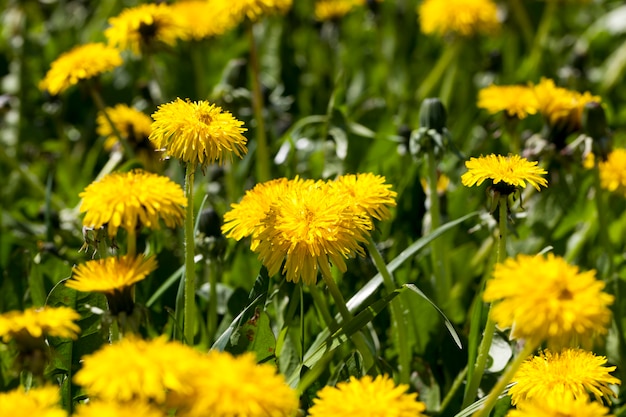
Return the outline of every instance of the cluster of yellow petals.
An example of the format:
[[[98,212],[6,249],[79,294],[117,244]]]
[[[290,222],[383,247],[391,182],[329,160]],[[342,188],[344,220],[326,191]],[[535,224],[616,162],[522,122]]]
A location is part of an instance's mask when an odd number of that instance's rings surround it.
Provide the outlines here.
[[[223,5],[220,12],[227,14],[237,21],[240,22],[247,18],[252,21],[255,21],[266,15],[279,14],[283,14],[287,12],[291,9],[294,0],[232,0],[228,1],[220,1]]]
[[[127,402],[90,400],[89,402],[79,405],[72,417],[103,417],[107,416],[116,417],[167,417],[167,414],[161,410],[145,402],[137,401],[129,401]]]
[[[601,187],[609,191],[618,193],[626,197],[626,149],[619,148],[613,150],[608,156],[606,161],[601,161],[599,164],[599,171],[601,183]]]
[[[66,411],[61,408],[59,403],[60,401],[59,388],[52,386],[43,386],[41,387],[33,387],[28,391],[24,391],[22,387],[6,392],[0,393],[0,416],[21,416],[44,417],[67,417]]]
[[[479,91],[477,106],[488,111],[489,113],[494,114],[502,111],[506,112],[508,116],[524,119],[530,114],[536,114],[538,111],[538,101],[531,86],[515,85],[507,85],[503,86],[491,85]]]
[[[531,162],[517,155],[511,155],[505,156],[493,154],[476,158],[473,157],[464,163],[469,170],[461,176],[462,184],[469,187],[476,185],[480,185],[486,180],[491,179],[494,185],[501,183],[513,187],[518,187],[525,188],[527,182],[540,191],[540,186],[547,186],[547,180],[541,176],[547,174],[547,171],[539,167],[536,161]]]
[[[487,282],[483,297],[485,301],[494,303],[491,309],[492,318],[502,328],[511,328],[511,338],[524,339],[537,346],[545,342],[548,347],[559,349],[570,345],[591,346],[595,335],[607,334],[607,326],[611,320],[611,311],[609,307],[615,297],[603,291],[605,283],[595,278],[595,270],[580,272],[578,267],[569,264],[562,258],[549,253],[547,257],[539,256],[519,255],[496,265],[492,279]]]
[[[511,409],[506,415],[506,417],[612,417],[608,408],[597,402],[592,402],[584,398],[575,398],[569,394],[562,396],[551,396],[541,400],[528,402],[521,404],[515,409]]]
[[[58,95],[82,80],[87,80],[114,69],[124,63],[118,50],[107,46],[101,43],[90,43],[84,45],[78,46],[69,51],[62,54],[52,63],[50,68],[39,84],[40,89],[48,92],[52,95]]]
[[[105,109],[106,115],[101,111],[96,118],[96,130],[98,134],[106,138],[105,149],[110,149],[114,147],[118,139],[111,125],[113,124],[122,138],[132,143],[140,144],[146,142],[151,132],[152,119],[144,113],[125,104],[119,104]],[[110,119],[110,123],[106,116]]]
[[[79,196],[83,199],[80,208],[80,212],[85,214],[82,224],[86,227],[97,229],[106,225],[109,236],[115,236],[120,226],[133,234],[140,225],[154,230],[160,227],[160,219],[170,228],[182,224],[187,200],[181,187],[166,177],[138,170],[125,173],[112,173],[95,182],[91,183]]]
[[[68,287],[83,292],[90,292],[111,293],[118,292],[144,279],[153,271],[158,267],[154,257],[146,258],[142,255],[134,257],[129,255],[118,257],[109,257],[101,259],[88,261],[73,268],[73,276],[64,284]]]
[[[313,404],[309,411],[310,417],[365,416],[421,417],[426,408],[425,404],[417,400],[417,393],[406,393],[410,386],[403,384],[397,385],[386,375],[379,375],[374,378],[368,375],[360,379],[353,377],[347,382],[340,382],[334,387],[329,386],[325,387],[318,392]]]
[[[492,0],[424,0],[418,8],[418,12],[421,31],[426,34],[435,34],[443,36],[450,34],[455,34],[464,37],[469,37],[480,34],[491,34],[498,31],[501,25],[498,16],[497,6]]]
[[[357,7],[366,5],[368,0],[319,0],[315,2],[315,8],[314,12],[316,20],[322,21],[338,19],[344,16]]]
[[[73,309],[68,307],[46,307],[37,308],[29,308],[23,311],[10,311],[0,315],[0,337],[6,342],[25,333],[33,338],[39,338],[43,336],[50,336],[75,339],[80,331],[80,327],[74,322],[80,319],[80,315]]]
[[[188,1],[179,1],[171,5],[171,9],[173,13],[180,16],[184,21],[184,27],[187,34],[185,38],[197,41],[221,35],[233,28],[239,23],[231,13],[227,13],[222,9],[229,3],[222,0],[190,0]]]

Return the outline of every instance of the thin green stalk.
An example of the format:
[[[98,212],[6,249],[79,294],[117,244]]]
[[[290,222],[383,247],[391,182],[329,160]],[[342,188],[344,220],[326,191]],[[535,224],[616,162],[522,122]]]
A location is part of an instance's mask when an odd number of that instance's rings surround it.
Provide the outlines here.
[[[127,234],[127,249],[126,253],[128,256],[133,257],[136,255],[136,241],[137,237],[135,231],[128,231]]]
[[[184,230],[185,250],[185,267],[184,304],[184,311],[183,326],[185,341],[188,345],[193,345],[195,321],[195,265],[194,258],[195,252],[194,229],[194,214],[193,193],[195,173],[195,164],[188,163],[186,167],[185,184],[185,191],[187,198],[187,205],[186,209]]]
[[[530,48],[533,43],[533,27],[525,7],[520,0],[510,0],[509,4],[510,6],[512,15],[514,16],[521,30],[523,38],[526,44]]]
[[[333,298],[338,309],[342,317],[344,323],[349,322],[353,317],[352,313],[348,310],[345,300],[332,276],[326,276],[326,274],[322,274],[324,280],[330,293]],[[349,336],[354,344],[363,357],[365,368],[370,369],[374,364],[374,358],[370,349],[362,333],[359,331]]]
[[[524,75],[530,77],[533,71],[540,70],[540,66],[544,47],[547,43],[549,33],[552,22],[558,6],[558,1],[547,1],[545,4],[545,8],[535,36],[532,48],[529,57],[524,66]]]
[[[400,297],[396,297],[391,302],[392,321],[394,332],[394,340],[399,357],[399,383],[409,384],[410,380],[410,351],[403,313],[405,308]],[[366,244],[369,253],[377,269],[383,278],[383,282],[385,286],[387,293],[392,294],[397,288],[395,282],[371,236],[368,235],[368,240]]]
[[[435,282],[433,283],[436,290],[436,298],[441,307],[445,309],[444,301],[449,299],[451,286],[450,278],[446,271],[444,259],[444,251],[441,239],[435,239],[431,244],[431,257]],[[430,208],[429,210],[430,216],[431,230],[435,230],[439,228],[441,224],[440,208],[437,187],[438,178],[437,171],[437,163],[434,150],[432,149],[428,151],[428,180]]]
[[[219,268],[217,261],[211,259],[207,264],[209,288],[209,302],[207,316],[207,332],[210,341],[213,341],[213,337],[215,336],[217,329],[217,324],[218,320],[217,315],[217,280]]]
[[[123,138],[120,132],[115,125],[107,112],[105,103],[96,86],[91,83],[88,84],[88,89],[95,104],[98,109],[104,116],[110,126],[113,133],[116,137],[120,145],[123,149],[128,159],[132,159],[134,156],[134,152],[128,141]]]
[[[469,406],[475,399],[483,376],[496,325],[491,316],[491,306],[490,304],[487,320],[481,341],[478,348],[476,362],[465,392],[462,408]],[[508,196],[500,196],[498,205],[499,207],[499,235],[497,251],[496,263],[503,261],[506,256],[506,249],[507,227]]]
[[[256,168],[257,182],[264,182],[271,179],[270,163],[270,159],[266,133],[263,115],[263,110],[264,106],[260,80],[260,66],[257,48],[254,36],[254,24],[248,21],[247,30],[249,38],[250,58],[250,65],[252,89],[252,100],[254,116],[256,121]]]
[[[338,323],[334,319],[330,313],[326,300],[320,293],[316,285],[314,284],[308,286],[311,295],[318,310],[322,316],[323,321],[329,329],[332,334],[339,328]]]
[[[536,345],[527,343],[517,357],[515,359],[509,366],[507,370],[500,378],[496,384],[489,393],[483,406],[472,415],[472,417],[487,417],[495,405],[499,397],[511,380],[523,362],[534,352],[537,347]]]
[[[431,95],[431,93],[434,89],[439,81],[441,80],[444,73],[456,58],[461,50],[463,43],[461,39],[454,39],[452,43],[447,46],[430,72],[422,82],[417,92],[417,100],[421,102],[425,98]]]

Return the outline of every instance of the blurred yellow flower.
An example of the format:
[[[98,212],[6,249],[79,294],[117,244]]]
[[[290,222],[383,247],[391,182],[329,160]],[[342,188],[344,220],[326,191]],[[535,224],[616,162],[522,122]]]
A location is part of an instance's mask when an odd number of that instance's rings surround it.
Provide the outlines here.
[[[246,139],[242,134],[248,129],[242,127],[244,123],[234,118],[229,112],[224,111],[219,107],[204,101],[192,102],[188,100],[184,101],[179,98],[174,101],[160,106],[152,116],[154,120],[150,139],[158,150],[164,151],[167,156],[172,156],[187,163],[205,166],[214,160],[221,164],[225,155],[229,157],[233,154],[240,158],[247,152]]]
[[[600,161],[599,166],[599,170],[601,183],[601,187],[611,192],[616,192],[626,197],[626,149],[614,149],[608,156],[607,161]]]
[[[389,207],[395,207],[397,193],[391,190],[391,185],[385,183],[385,177],[369,173],[359,173],[355,175],[351,174],[343,175],[337,178],[336,181],[328,183],[343,197],[349,199],[351,204],[368,215],[379,220],[387,220],[391,218],[391,213]]]
[[[142,255],[135,256],[109,257],[97,260],[92,260],[74,267],[72,277],[64,283],[65,285],[78,291],[87,292],[114,293],[120,292],[138,282],[144,279],[158,267],[154,257],[146,258]]]
[[[541,400],[527,402],[519,404],[517,409],[511,409],[506,415],[506,417],[612,417],[608,408],[597,402],[591,402],[587,399],[581,398],[576,399],[571,396],[551,396]]]
[[[240,22],[246,18],[255,21],[265,15],[278,14],[283,14],[289,11],[292,6],[293,0],[231,0],[229,1],[221,1],[222,5],[221,12],[228,14],[237,21]]]
[[[314,12],[316,19],[320,21],[337,19],[343,17],[356,7],[366,4],[366,0],[319,0],[315,2],[315,10]]]
[[[278,200],[274,201],[260,223],[258,235],[259,244],[256,249],[259,254],[259,258],[268,269],[270,276],[278,273],[284,260],[283,273],[288,281],[297,282],[301,280],[308,285],[316,284],[318,271],[327,277],[331,277],[330,262],[342,271],[346,271],[345,258],[352,257],[356,254],[365,255],[359,244],[366,241],[367,235],[373,226],[370,217],[352,204],[352,200],[335,191],[329,184],[323,181],[307,181],[296,178]]]
[[[184,19],[172,10],[166,3],[150,3],[124,9],[119,15],[108,20],[110,27],[104,31],[108,44],[121,50],[130,49],[134,54],[139,55],[143,52],[153,51],[161,44],[174,46],[179,39],[185,40],[187,36]]]
[[[296,415],[299,403],[296,391],[287,385],[284,376],[276,372],[276,367],[269,364],[257,364],[255,354],[249,352],[239,356],[234,356],[229,353],[212,350],[197,363],[197,371],[185,381],[188,389],[187,394],[180,395],[174,394],[170,403],[177,408],[177,417],[230,417],[235,416],[258,417],[291,417]]]
[[[52,95],[58,95],[82,80],[90,79],[115,68],[122,65],[123,61],[118,51],[101,43],[90,43],[76,47],[71,50],[60,55],[51,65],[43,80],[39,84],[39,88],[43,91],[47,91]]]
[[[225,13],[220,9],[220,5],[224,4],[223,0],[192,0],[188,1],[180,1],[171,5],[172,12],[180,16],[184,22],[184,27],[187,33],[187,38],[193,40],[198,40],[218,36],[225,33],[237,25],[238,21],[236,21],[230,13]]]
[[[609,386],[611,384],[620,384],[620,380],[609,374],[617,367],[606,367],[607,357],[597,356],[592,352],[579,349],[566,349],[556,353],[546,350],[524,362],[517,371],[512,380],[514,384],[508,391],[513,405],[523,402],[534,401],[543,401],[551,397],[556,398],[563,398],[568,395],[577,398],[589,399],[591,394],[598,402],[616,396]]]
[[[549,253],[547,257],[522,255],[508,259],[496,265],[493,278],[487,282],[483,298],[486,302],[494,302],[491,311],[493,320],[502,328],[511,327],[511,337],[515,339],[526,339],[528,343],[538,345],[546,341],[549,348],[559,348],[577,344],[589,348],[595,335],[607,334],[607,327],[611,320],[611,312],[609,308],[613,301],[613,296],[603,292],[605,283],[595,278],[595,271],[579,272],[578,267],[569,264],[562,258]]]
[[[478,101],[477,106],[488,111],[489,113],[494,114],[502,111],[506,112],[508,116],[524,119],[530,114],[536,114],[538,110],[538,104],[537,99],[531,87],[519,85],[505,85],[503,86],[491,85],[480,90],[478,94]]]
[[[95,400],[78,406],[72,417],[166,417],[166,413],[144,402],[137,401],[119,402],[114,400],[110,401],[103,401]]]
[[[107,226],[109,236],[116,236],[119,226],[134,234],[137,227],[142,226],[157,230],[160,226],[159,219],[163,220],[167,227],[173,227],[182,224],[184,216],[184,208],[187,202],[181,187],[166,177],[146,172],[136,170],[128,173],[112,173],[95,182],[91,183],[80,195],[83,200],[80,207],[80,213],[86,213],[83,222],[83,226],[96,229]]]
[[[409,386],[403,384],[396,386],[392,379],[385,375],[378,375],[375,379],[367,375],[360,379],[351,376],[349,382],[339,382],[336,387],[326,386],[317,393],[317,397],[313,401],[313,405],[309,410],[309,416],[315,417],[357,416],[370,417],[392,416],[397,417],[415,417],[424,416],[425,404],[417,400],[417,393],[407,393]]]
[[[0,416],[13,417],[29,416],[34,417],[67,417],[67,412],[60,407],[59,403],[60,399],[58,387],[50,386],[43,386],[41,387],[34,387],[25,392],[21,386],[11,391],[0,393]]]
[[[115,106],[104,109],[117,130],[123,138],[133,145],[133,147],[144,146],[148,142],[148,146],[152,147],[148,140],[151,130],[152,119],[144,113],[125,104],[118,104]],[[97,126],[96,130],[98,134],[106,138],[105,149],[110,150],[116,145],[118,139],[105,115],[102,111],[98,113],[96,121]]]
[[[460,177],[463,185],[470,187],[475,185],[480,186],[486,179],[491,179],[497,190],[503,194],[509,194],[514,191],[517,187],[525,188],[527,182],[540,191],[540,186],[547,186],[547,180],[541,176],[547,174],[547,171],[539,167],[537,161],[531,162],[517,155],[513,155],[505,156],[492,154],[485,157],[472,158],[464,163],[469,170]]]
[[[37,308],[29,308],[23,311],[11,311],[0,315],[0,335],[4,342],[21,337],[39,338],[43,336],[50,336],[75,339],[80,331],[80,327],[74,322],[80,319],[80,315],[74,310],[68,307],[46,307]]]
[[[491,34],[500,29],[500,23],[496,4],[490,0],[424,0],[418,8],[418,12],[421,30],[425,34],[435,34],[439,35],[456,34],[464,37],[468,37],[480,34]]]

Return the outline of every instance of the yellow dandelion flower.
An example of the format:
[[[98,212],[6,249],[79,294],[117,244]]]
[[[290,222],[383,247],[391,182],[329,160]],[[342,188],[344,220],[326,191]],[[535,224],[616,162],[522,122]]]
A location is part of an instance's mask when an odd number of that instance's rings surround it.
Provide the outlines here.
[[[123,104],[119,104],[115,106],[104,109],[121,136],[136,148],[142,146],[148,146],[153,149],[148,140],[151,130],[152,119],[147,115],[140,111]],[[100,135],[106,138],[105,149],[110,150],[117,144],[118,139],[109,122],[103,112],[99,112],[96,121],[96,132]]]
[[[288,179],[282,178],[258,184],[252,189],[247,191],[239,203],[235,203],[231,204],[231,210],[224,215],[224,223],[222,227],[222,232],[226,237],[240,240],[249,236],[253,236],[251,248],[254,252],[259,242],[256,237],[261,229],[261,221],[267,214],[272,203],[280,198],[283,194],[288,186]]]
[[[520,404],[517,409],[511,409],[506,415],[506,417],[614,417],[608,413],[611,411],[600,403],[594,402],[590,402],[586,399],[580,398],[576,399],[569,395],[561,397],[551,396],[543,400],[536,401]]]
[[[470,187],[475,185],[480,186],[486,179],[491,179],[494,186],[499,191],[504,194],[509,194],[514,191],[516,187],[526,188],[526,181],[539,191],[541,186],[547,186],[547,180],[541,176],[547,174],[547,171],[537,166],[539,162],[532,162],[517,155],[513,155],[505,156],[492,154],[485,157],[472,158],[464,163],[469,170],[460,177],[463,185]]]
[[[41,387],[35,387],[26,392],[20,387],[11,391],[0,393],[0,416],[8,416],[59,417],[67,417],[67,413],[58,405],[60,400],[58,387],[50,386],[43,386]]]
[[[601,184],[602,188],[612,192],[616,192],[626,196],[626,149],[614,149],[608,156],[607,160],[599,162],[599,169]]]
[[[553,80],[542,78],[539,84],[532,87],[537,101],[539,114],[540,112],[550,125],[565,128],[569,131],[575,131],[580,129],[582,122],[582,115],[585,104],[592,102],[601,102],[601,97],[592,95],[589,92],[581,93],[556,86]]]
[[[417,393],[407,393],[409,386],[404,384],[396,386],[392,379],[385,375],[378,375],[375,379],[367,375],[360,379],[351,376],[349,382],[339,382],[336,387],[326,386],[318,392],[313,405],[309,410],[310,417],[360,416],[367,417],[378,417],[383,416],[406,417],[424,416],[425,404],[417,400]]]
[[[330,264],[331,262],[342,271],[347,271],[344,259],[356,255],[365,255],[358,243],[366,241],[367,235],[372,228],[371,218],[359,210],[355,210],[350,200],[333,191],[329,184],[322,181],[313,182],[296,179],[291,184],[280,199],[273,202],[267,214],[261,221],[258,237],[259,243],[256,249],[259,254],[259,258],[268,269],[270,275],[276,275],[284,261],[283,271],[288,281],[297,282],[301,280],[308,285],[316,284],[318,271],[331,277]]]
[[[512,380],[515,384],[510,388],[509,393],[513,405],[523,402],[532,401],[543,401],[550,397],[561,398],[571,394],[574,398],[589,399],[590,394],[598,401],[616,396],[608,385],[621,383],[618,379],[609,374],[615,370],[616,366],[608,367],[604,366],[607,361],[606,357],[597,356],[592,352],[579,349],[565,349],[556,353],[546,350],[524,362],[517,371]]]
[[[164,3],[151,3],[125,9],[119,15],[108,20],[110,27],[104,31],[108,44],[121,50],[130,49],[134,54],[138,55],[147,50],[152,50],[160,44],[172,46],[180,39],[186,39],[187,33],[184,19],[178,14],[173,12],[170,6]]]
[[[122,290],[144,279],[153,271],[158,267],[154,257],[146,258],[142,255],[134,257],[130,256],[112,257],[96,260],[92,260],[74,267],[72,277],[64,283],[67,287],[72,288],[78,291],[87,292],[114,293]]]
[[[360,5],[363,5],[365,2],[361,0],[321,0],[315,2],[315,11],[314,9],[315,18],[320,21],[331,20],[341,18]]]
[[[536,114],[538,110],[538,104],[537,99],[532,88],[527,86],[515,85],[510,85],[500,86],[492,85],[479,90],[477,106],[488,111],[489,113],[494,114],[502,111],[506,112],[508,116],[524,119],[530,114]]]
[[[73,416],[76,417],[106,417],[110,416],[121,417],[166,417],[165,413],[146,403],[137,401],[132,401],[123,403],[116,401],[97,401],[89,401],[88,403],[78,406]]]
[[[442,36],[451,33],[457,34],[463,37],[468,37],[480,34],[490,34],[496,32],[500,26],[496,4],[490,0],[425,0],[420,5],[418,9],[419,20],[422,32],[426,34],[437,34]]]
[[[135,400],[149,402],[160,405],[165,405],[169,391],[177,392],[181,395],[188,393],[190,389],[188,382],[190,375],[194,374],[198,362],[202,360],[202,355],[194,349],[174,341],[167,341],[164,336],[148,341],[131,336],[111,345],[107,345],[95,352],[83,357],[83,366],[74,376],[75,383],[82,386],[90,397],[105,401],[127,402]],[[125,372],[118,372],[121,368]]]
[[[184,101],[179,98],[173,102],[161,105],[152,116],[154,120],[150,139],[158,150],[164,150],[167,156],[171,156],[191,164],[207,165],[212,161],[222,162],[224,155],[241,157],[247,152],[246,143],[246,138],[241,134],[248,129],[242,127],[243,123],[235,118],[228,112],[224,111],[219,107],[204,101],[192,102],[188,100]]]
[[[40,90],[47,91],[52,95],[57,95],[83,80],[93,78],[103,73],[110,71],[119,66],[122,65],[123,61],[118,51],[101,43],[90,43],[76,47],[69,51],[61,55],[52,63],[50,68],[43,79],[39,84]]]
[[[33,338],[39,338],[43,336],[50,336],[76,339],[81,328],[74,322],[80,319],[80,315],[74,310],[68,307],[43,307],[41,308],[30,308],[23,311],[11,311],[0,315],[0,335],[4,342],[25,336]]]
[[[240,22],[246,18],[255,21],[266,15],[277,14],[283,14],[289,11],[292,6],[293,0],[232,0],[222,2],[222,7],[220,11],[229,15],[238,22]]]
[[[298,409],[298,396],[295,390],[288,386],[283,375],[277,373],[275,366],[268,364],[256,364],[256,356],[252,353],[246,353],[236,357],[226,352],[210,351],[201,361],[197,362],[197,372],[185,382],[191,390],[187,395],[178,396],[174,395],[171,402],[177,409],[177,415],[183,417],[202,417],[206,416],[219,417],[245,416],[250,417],[294,417]]]
[[[237,22],[230,13],[225,13],[220,9],[220,5],[223,4],[222,0],[193,0],[189,1],[181,1],[170,5],[173,13],[178,14],[185,21],[184,26],[187,33],[187,38],[196,41],[221,35],[225,33],[236,26]]]
[[[137,170],[126,173],[112,173],[95,182],[91,183],[80,195],[83,200],[80,207],[80,213],[86,213],[83,222],[84,226],[97,229],[106,225],[110,236],[115,236],[119,226],[133,233],[139,225],[154,229],[160,228],[159,219],[163,220],[167,227],[172,228],[181,224],[184,216],[184,208],[187,202],[181,187],[166,177]]]
[[[351,174],[345,175],[338,177],[336,181],[330,183],[337,191],[342,196],[350,200],[350,203],[370,216],[380,220],[386,220],[392,217],[389,208],[397,205],[395,199],[397,193],[390,190],[391,185],[385,183],[385,177],[369,173],[360,173],[355,175]]]
[[[511,337],[527,339],[530,343],[538,345],[546,340],[549,347],[561,347],[576,343],[586,346],[591,344],[594,336],[607,333],[607,326],[611,319],[611,312],[608,307],[613,301],[613,296],[603,292],[605,283],[595,278],[595,271],[580,272],[577,267],[567,263],[563,258],[548,253],[548,257],[521,255],[514,259],[510,258],[496,265],[493,278],[487,282],[483,298],[486,302],[495,302],[491,310],[493,320],[502,328],[512,327]]]

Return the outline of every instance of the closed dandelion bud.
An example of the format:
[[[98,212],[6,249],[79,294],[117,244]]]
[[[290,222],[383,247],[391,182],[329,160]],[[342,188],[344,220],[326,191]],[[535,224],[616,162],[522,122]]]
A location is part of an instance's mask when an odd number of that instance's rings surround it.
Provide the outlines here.
[[[409,143],[409,147],[411,154],[418,159],[422,153],[434,152],[437,157],[441,156],[447,147],[448,137],[448,132],[446,128],[446,122],[447,116],[445,108],[440,99],[436,98],[427,98],[422,103],[419,114],[420,126],[417,130],[412,132]]]
[[[447,115],[445,107],[439,98],[426,98],[422,103],[419,116],[420,126],[428,129],[432,129],[441,134],[446,127]]]
[[[606,161],[607,157],[611,150],[611,142],[608,131],[606,116],[604,109],[600,103],[593,101],[585,104],[582,115],[582,126],[585,133],[593,139],[593,151],[601,160]]]

